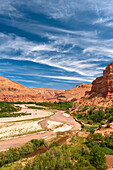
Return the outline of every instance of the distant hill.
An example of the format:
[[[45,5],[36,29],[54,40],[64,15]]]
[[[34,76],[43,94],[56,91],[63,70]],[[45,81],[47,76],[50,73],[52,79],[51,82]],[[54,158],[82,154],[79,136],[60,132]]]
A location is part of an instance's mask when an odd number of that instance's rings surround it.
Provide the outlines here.
[[[92,86],[91,84],[83,84],[85,83],[78,85],[77,86],[72,88],[68,90],[66,90],[56,95],[58,100],[65,101],[76,101],[85,95],[86,91],[90,91]]]
[[[16,82],[12,81],[7,78],[0,76],[0,101],[5,101],[14,102],[21,101],[30,102],[28,101],[37,102],[44,102],[65,101],[75,101],[79,99],[84,96],[85,92],[91,89],[91,85],[87,84],[84,84],[78,85],[75,87],[71,89],[67,90],[59,90],[46,88],[42,88],[26,87]]]

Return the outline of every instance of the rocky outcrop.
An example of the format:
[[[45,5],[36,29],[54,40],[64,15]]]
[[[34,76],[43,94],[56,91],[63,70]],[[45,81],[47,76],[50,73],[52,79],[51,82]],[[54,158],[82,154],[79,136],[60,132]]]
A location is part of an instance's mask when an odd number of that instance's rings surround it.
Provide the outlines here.
[[[109,97],[113,95],[113,62],[108,65],[107,66],[103,73],[103,76],[96,78],[97,79],[92,82],[92,86],[91,93],[95,93],[97,95],[101,97]]]
[[[78,104],[90,105],[94,105],[103,107],[107,107],[108,105],[108,107],[113,105],[113,62],[109,64],[103,72],[103,76],[99,77],[98,77],[92,82],[92,86],[91,91],[85,93],[85,96],[79,100]]]

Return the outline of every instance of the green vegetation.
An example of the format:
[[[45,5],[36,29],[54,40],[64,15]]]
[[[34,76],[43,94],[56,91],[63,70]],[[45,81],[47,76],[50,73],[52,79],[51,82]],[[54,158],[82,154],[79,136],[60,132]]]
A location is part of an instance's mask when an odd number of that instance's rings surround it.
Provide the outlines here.
[[[12,104],[7,103],[9,102],[0,102],[0,114],[3,113],[7,113],[16,112],[20,110],[21,108],[19,106],[15,106]]]
[[[84,127],[87,132],[89,132],[94,133],[94,132],[96,128],[97,127],[91,126],[86,126]]]
[[[72,108],[73,104],[72,102],[56,102],[52,103],[50,102],[46,103],[48,102],[45,102],[41,103],[36,103],[36,105],[48,107],[50,109],[64,110],[69,110],[67,109]]]
[[[68,108],[72,108],[75,104],[76,103],[70,102],[53,102],[55,103],[49,102],[38,102],[40,103],[34,102],[9,102],[9,104],[35,104],[41,106],[48,107],[50,109],[64,110],[68,110]],[[29,106],[28,105],[29,108],[36,109],[41,109],[41,107]],[[45,109],[44,107],[43,109]]]
[[[43,154],[37,155],[33,160],[29,161],[23,169],[26,170],[36,169],[37,170],[43,169],[54,170],[59,170],[63,169],[76,170],[74,169],[81,170],[94,170],[98,169],[105,170],[106,168],[106,160],[104,152],[102,151],[100,147],[95,145],[90,147],[87,146],[81,139],[77,139],[73,137],[73,143],[70,144],[72,145],[67,145],[65,144],[61,146],[56,145],[56,143],[55,142],[55,146],[50,149]]]
[[[71,114],[79,120],[84,122],[85,123],[98,125],[103,125],[103,121],[107,120],[108,124],[107,128],[111,127],[110,126],[109,123],[113,122],[113,107],[107,108],[104,110],[101,108],[94,107],[90,107],[87,105],[84,107],[80,109],[82,110],[78,110],[77,113],[74,112]],[[102,126],[100,126],[101,129]]]
[[[45,110],[45,108],[43,107],[29,106],[27,106],[28,108],[33,109]]]
[[[14,105],[7,102],[0,102],[0,118],[5,117],[15,117],[27,115],[30,115],[32,113],[16,113],[16,112],[21,110],[21,107],[17,106],[14,106]]]
[[[17,170],[21,169],[24,170],[42,170],[46,169],[51,170],[62,170],[66,169],[71,170],[97,170],[95,169],[102,170],[106,170],[106,157],[105,159],[106,148],[110,149],[105,146],[103,146],[102,142],[105,142],[109,140],[113,139],[112,135],[108,137],[104,138],[103,138],[101,134],[90,134],[85,141],[83,137],[79,137],[73,136],[71,140],[71,144],[70,145],[64,144],[61,146],[59,146],[59,143],[55,141],[45,150],[45,153],[37,155],[32,159],[31,158],[29,162],[26,158],[26,161],[22,160],[14,164],[8,164],[23,158],[24,158],[29,154],[33,152],[36,148],[41,146],[44,144],[44,140],[38,140],[34,139],[22,146],[18,148],[12,148],[5,152],[1,152],[0,155],[0,165],[9,168]],[[23,161],[26,162],[24,166],[22,165]]]
[[[1,167],[6,164],[14,162],[20,160],[20,159],[25,157],[27,155],[31,153],[38,147],[42,146],[44,144],[44,140],[40,140],[35,139],[31,140],[30,142],[28,142],[22,146],[20,147],[11,148],[7,151],[3,152],[0,152],[0,167]]]
[[[50,147],[59,146],[59,143],[55,141],[51,144],[50,143]]]
[[[2,113],[1,115],[0,113],[0,118],[7,117],[17,117],[22,116],[31,115],[31,113]]]
[[[103,137],[101,133],[92,134],[91,132],[89,136],[88,136],[86,141],[87,145],[87,146],[91,147],[95,145],[100,147],[101,149],[104,153],[104,154],[108,155],[106,154],[111,155],[113,155],[113,135],[111,135]]]
[[[7,102],[10,104],[36,104],[36,102],[23,102],[17,101],[19,102]]]

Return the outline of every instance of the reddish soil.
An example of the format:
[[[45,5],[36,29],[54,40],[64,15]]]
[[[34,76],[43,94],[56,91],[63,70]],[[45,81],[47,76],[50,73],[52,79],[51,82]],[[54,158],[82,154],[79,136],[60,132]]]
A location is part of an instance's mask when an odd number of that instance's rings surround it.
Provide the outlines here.
[[[107,163],[108,170],[113,170],[113,155],[106,155]]]

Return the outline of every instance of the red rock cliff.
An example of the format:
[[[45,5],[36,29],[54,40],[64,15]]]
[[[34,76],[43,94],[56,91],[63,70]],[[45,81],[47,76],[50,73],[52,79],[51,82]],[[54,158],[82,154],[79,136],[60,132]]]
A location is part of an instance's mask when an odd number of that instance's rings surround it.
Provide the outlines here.
[[[92,86],[91,91],[85,93],[85,96],[81,98],[78,102],[78,105],[90,105],[102,107],[109,107],[113,105],[113,62],[109,64],[103,72],[103,76],[99,77],[98,77],[92,82]]]
[[[113,62],[108,65],[107,66],[103,73],[103,76],[96,78],[97,79],[92,82],[92,86],[91,93],[94,93],[100,97],[108,97],[113,95]]]

